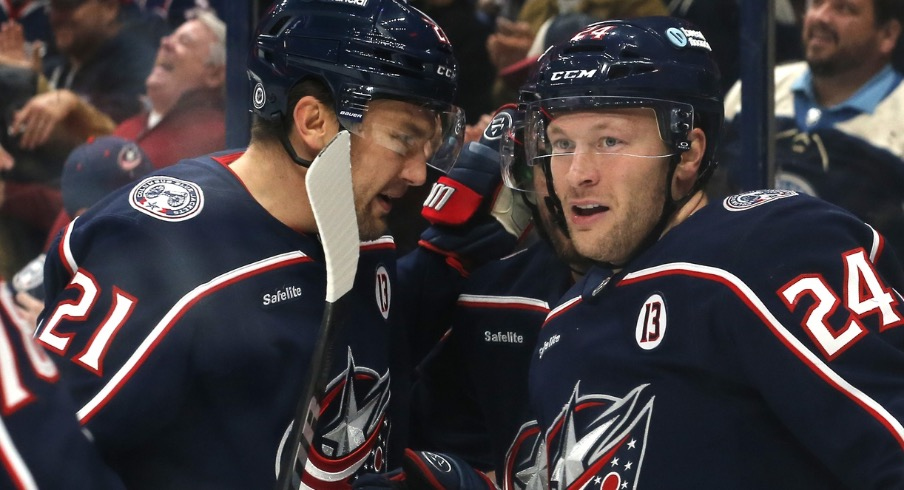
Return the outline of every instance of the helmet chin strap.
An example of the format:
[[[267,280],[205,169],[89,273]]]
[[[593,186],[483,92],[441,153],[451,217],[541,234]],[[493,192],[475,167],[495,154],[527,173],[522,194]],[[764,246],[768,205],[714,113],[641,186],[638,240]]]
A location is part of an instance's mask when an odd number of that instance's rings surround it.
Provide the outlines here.
[[[307,168],[312,164],[312,161],[299,157],[289,139],[285,116],[281,117],[281,119],[283,130],[279,132],[279,138],[287,154],[297,165]]]
[[[549,159],[547,158],[542,164],[542,169],[546,178],[547,196],[544,196],[543,201],[553,218],[554,222],[559,228],[566,238],[571,239],[561,201],[555,192],[552,173]]]

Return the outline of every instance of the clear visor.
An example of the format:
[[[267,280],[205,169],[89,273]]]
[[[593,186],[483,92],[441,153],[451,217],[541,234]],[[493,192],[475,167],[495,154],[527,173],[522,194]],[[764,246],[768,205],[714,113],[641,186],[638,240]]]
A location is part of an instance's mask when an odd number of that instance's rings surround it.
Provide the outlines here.
[[[687,149],[687,133],[692,128],[693,110],[691,105],[653,99],[603,96],[580,96],[545,100],[529,104],[526,111],[523,158],[518,156],[516,137],[509,142],[503,141],[503,174],[506,185],[514,189],[530,192],[534,192],[534,173],[537,166],[558,164],[569,165],[579,156],[587,158],[593,162],[605,163],[617,158],[654,159],[669,157]]]
[[[463,144],[465,121],[463,112],[459,107],[449,106],[443,110],[394,99],[383,98],[368,101],[363,109],[359,111],[340,110],[339,122],[352,133],[406,160],[414,158],[421,159],[427,164],[444,173],[449,171],[455,162]]]

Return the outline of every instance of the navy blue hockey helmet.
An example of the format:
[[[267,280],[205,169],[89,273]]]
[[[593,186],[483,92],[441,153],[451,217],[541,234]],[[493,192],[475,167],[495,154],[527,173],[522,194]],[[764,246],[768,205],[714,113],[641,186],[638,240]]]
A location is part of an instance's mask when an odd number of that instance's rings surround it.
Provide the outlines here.
[[[402,0],[281,0],[273,6],[258,26],[250,55],[248,72],[252,87],[252,111],[263,118],[270,120],[283,118],[292,110],[288,106],[288,92],[300,81],[315,79],[325,84],[333,95],[340,124],[355,133],[354,126],[362,121],[370,100],[381,98],[397,99],[421,105],[435,113],[440,124],[440,141],[433,149],[429,163],[441,170],[447,170],[454,161],[462,142],[464,119],[461,110],[453,105],[458,76],[457,64],[448,38],[434,21]]]
[[[701,127],[708,137],[697,185],[702,185],[716,167],[715,156],[723,121],[723,107],[718,66],[711,54],[711,48],[701,32],[686,20],[669,17],[647,17],[624,20],[612,20],[591,24],[566,41],[552,46],[541,58],[536,80],[520,90],[520,99],[526,111],[525,147],[528,165],[536,165],[551,153],[544,128],[557,113],[612,108],[648,107],[656,112],[662,138],[675,155],[689,148],[687,136],[692,127]],[[530,171],[516,171],[514,175],[531,175]]]

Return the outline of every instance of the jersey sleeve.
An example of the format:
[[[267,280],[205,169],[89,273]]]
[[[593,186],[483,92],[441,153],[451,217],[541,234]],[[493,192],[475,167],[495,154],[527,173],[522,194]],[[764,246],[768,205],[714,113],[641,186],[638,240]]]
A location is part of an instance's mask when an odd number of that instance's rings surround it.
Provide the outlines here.
[[[189,276],[194,268],[182,262],[176,250],[168,248],[168,240],[152,237],[130,220],[111,218],[93,221],[80,228],[81,217],[68,226],[50,248],[45,267],[45,307],[35,337],[51,354],[61,358],[58,363],[69,381],[79,420],[102,439],[139,442],[165,424],[169,416],[178,411],[178,404],[185,390],[191,350],[190,333],[172,328],[176,304],[195,283]]]
[[[829,470],[852,487],[873,488],[900,486],[904,480],[904,376],[904,318],[899,291],[904,284],[901,268],[879,233],[846,213],[813,205],[808,213],[772,213],[738,242],[748,244],[737,249],[736,272],[720,278],[732,292],[733,300],[722,302],[715,316],[728,333],[733,352],[738,352],[739,368],[792,435]]]
[[[117,476],[104,463],[95,447],[82,431],[75,416],[75,408],[54,363],[42,348],[33,341],[31,329],[12,307],[13,300],[5,283],[0,280],[0,406],[0,459],[3,463],[0,472],[0,488],[43,489],[91,488],[101,490],[125,488]]]

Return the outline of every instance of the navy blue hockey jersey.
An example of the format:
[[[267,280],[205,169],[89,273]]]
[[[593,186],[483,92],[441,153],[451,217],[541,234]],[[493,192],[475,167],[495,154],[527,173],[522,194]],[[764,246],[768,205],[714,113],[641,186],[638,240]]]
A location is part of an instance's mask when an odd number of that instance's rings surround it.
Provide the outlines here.
[[[596,488],[763,489],[904,488],[904,319],[900,293],[904,283],[901,267],[879,234],[852,215],[822,201],[790,191],[759,191],[729,197],[697,211],[613,277],[595,271],[574,287],[551,313],[539,337],[530,372],[530,399],[540,426],[525,426],[521,441],[540,433],[544,444],[522,449],[548,454],[548,467],[538,463],[528,470],[548,472],[551,489],[580,488],[590,483]]]
[[[520,426],[527,418],[527,370],[539,330],[550,308],[573,283],[570,270],[545,241],[539,241],[519,253],[487,264],[472,273],[458,297],[449,333],[419,368],[412,395],[412,448],[455,453],[482,471],[495,470],[501,478],[505,454]]]
[[[316,236],[299,235],[262,209],[226,164],[239,155],[184,160],[106,198],[70,225],[52,247],[45,270],[48,299],[37,338],[46,348],[62,358],[59,363],[70,382],[81,422],[91,430],[103,455],[130,488],[212,488],[261,489],[275,485],[278,459],[301,392],[323,314],[326,281],[322,250]],[[357,473],[383,470],[386,464],[389,392],[388,348],[393,309],[391,294],[395,273],[394,242],[389,237],[363,244],[354,289],[355,308],[340,339],[304,479],[311,488],[344,488]]]
[[[4,281],[0,281],[0,463],[0,489],[34,490],[39,488],[45,490],[85,489],[100,490],[125,488],[120,480],[104,463],[81,429],[75,416],[74,404],[64,386],[54,362],[32,338],[33,328],[17,312],[11,290]]]

